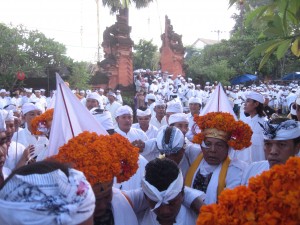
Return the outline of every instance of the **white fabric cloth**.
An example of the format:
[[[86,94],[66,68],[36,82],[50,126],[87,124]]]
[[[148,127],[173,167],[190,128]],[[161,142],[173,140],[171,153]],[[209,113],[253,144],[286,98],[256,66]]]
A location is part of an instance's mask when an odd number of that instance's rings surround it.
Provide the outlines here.
[[[103,113],[99,114],[95,113],[94,110],[98,108],[94,108],[90,110],[90,111],[99,124],[101,124],[105,130],[115,129],[114,128],[112,117],[109,111],[104,111]]]
[[[147,197],[156,203],[155,207],[151,210],[154,210],[158,208],[163,204],[169,204],[169,200],[170,201],[176,197],[182,190],[183,186],[183,177],[181,172],[179,169],[179,173],[177,178],[171,183],[167,189],[163,191],[159,191],[156,187],[152,185],[143,178],[142,183],[142,187],[143,191]]]
[[[146,116],[151,115],[151,110],[150,109],[146,109],[145,111],[138,109],[137,110],[137,116],[143,117]]]
[[[115,114],[118,108],[122,106],[121,104],[115,101],[111,104],[111,103],[106,104],[106,105],[105,109],[109,111],[111,114],[113,121],[114,126],[117,127],[117,123],[115,119],[116,115]]]
[[[203,159],[199,165],[195,173],[192,182],[193,185],[196,176],[199,170],[202,175],[206,175],[212,172],[213,173],[210,181],[208,185],[206,194],[205,203],[208,204],[216,203],[217,199],[217,191],[219,175],[221,170],[222,164],[216,166],[212,165],[210,165]],[[231,189],[237,186],[241,185],[243,173],[246,167],[245,163],[241,161],[236,159],[232,159],[230,163],[228,168],[227,173],[225,180],[226,188],[227,188]]]
[[[242,181],[242,185],[248,185],[249,181],[250,178],[259,175],[263,172],[269,170],[270,168],[269,162],[266,160],[262,160],[264,161],[255,162],[251,163],[245,170],[244,172]]]
[[[184,122],[188,123],[189,122],[187,114],[183,113],[176,113],[171,115],[170,115],[169,119],[169,123],[170,125],[177,122]]]
[[[161,121],[160,123],[157,118],[155,117],[157,116],[152,116],[150,120],[150,124],[151,124],[157,128],[159,129],[160,128],[163,126],[167,125],[166,117],[164,116]]]
[[[56,74],[56,78],[57,88],[53,119],[51,128],[49,144],[49,148],[46,155],[50,156],[54,155],[58,153],[58,149],[63,145],[70,139],[76,136],[84,131],[96,132],[97,134],[101,134],[105,135],[108,134],[104,128],[96,120],[90,113],[86,107],[80,103],[76,97],[69,88],[64,82],[58,74]]]
[[[189,209],[183,205],[182,204],[179,212],[177,215],[176,219],[176,223],[173,224],[175,225],[195,225],[196,223],[197,217],[195,213],[194,213]],[[148,208],[144,214],[140,216],[139,220],[139,224],[142,225],[160,225],[157,220],[157,217],[155,213],[149,209]]]
[[[84,176],[82,172],[73,169],[69,169],[69,174],[68,178],[60,169],[46,174],[33,174],[24,176],[20,175],[16,175],[10,179],[0,191],[0,224],[47,225],[72,225],[78,224],[86,220],[92,216],[95,208],[95,197],[91,187]],[[15,215],[16,211],[18,215]]]
[[[20,130],[17,132],[15,132],[12,138],[12,141],[17,142],[21,144],[26,148],[30,145],[34,145],[35,149],[34,151],[34,155],[37,156],[40,154],[44,154],[44,152],[47,152],[49,145],[49,140],[44,136],[36,136],[32,134],[31,133],[26,126],[24,129]]]
[[[112,205],[112,210],[114,218],[114,224],[117,225],[122,225],[126,224],[131,225],[138,225],[138,221],[135,213],[132,208],[132,207],[124,195],[119,189],[113,188],[112,191],[113,191],[113,195],[111,203]]]
[[[253,91],[249,92],[246,96],[246,98],[247,98],[258,101],[259,102],[263,104],[264,103],[264,99],[263,95],[257,92],[254,92]]]
[[[132,142],[136,140],[140,140],[144,141],[144,142],[148,140],[148,138],[144,131],[131,127],[128,133],[123,132],[125,131],[120,130],[120,128],[115,129],[116,132],[120,134],[124,137],[128,139],[131,143]]]
[[[40,110],[35,104],[31,103],[25,103],[24,105],[23,103],[22,110],[23,115],[24,115],[29,112],[32,111],[36,110]]]
[[[6,158],[4,166],[10,169],[10,170],[14,170],[17,164],[20,160],[22,156],[25,149],[24,145],[23,145],[20,143],[14,142],[16,141],[11,141]]]
[[[167,126],[166,128],[159,131],[156,140],[156,146],[160,152],[161,154],[165,154],[169,155],[170,154],[174,154],[181,150],[183,148],[185,141],[184,135],[183,134],[178,128],[174,127],[169,127],[172,128],[172,129],[169,141],[168,140],[168,145],[166,142],[166,138],[165,133],[166,135]]]
[[[260,117],[256,114],[255,116],[251,118],[250,116],[245,119],[245,123],[247,123],[251,128],[253,132],[251,139],[252,145],[249,147],[239,151],[236,151],[235,156],[239,159],[244,161],[248,163],[256,162],[258,161],[265,160],[265,156],[263,146],[264,148],[264,143],[263,128],[259,125],[259,121],[262,125],[267,119],[264,117]]]
[[[181,103],[179,102],[169,102],[167,105],[167,107],[166,112],[181,113],[183,113],[183,108]]]
[[[289,140],[297,138],[300,136],[300,126],[298,122],[293,120],[289,120],[278,124],[271,124],[268,122],[264,122],[266,123],[262,124],[264,127],[264,139],[267,140]],[[276,130],[275,132],[273,131]]]
[[[148,138],[149,139],[156,138],[158,133],[158,129],[154,126],[150,124],[149,125],[148,130],[145,132]],[[136,124],[132,124],[132,128],[136,128],[137,129],[142,130],[139,124],[140,123],[134,123]]]
[[[231,106],[227,96],[226,95],[221,85],[221,83],[219,83],[215,90],[211,95],[207,103],[203,109],[202,111],[201,109],[200,115],[202,116],[210,112],[225,112],[229,113],[234,116],[235,120],[237,120],[237,118],[234,112],[233,113],[233,109]]]
[[[116,110],[115,114],[115,118],[119,116],[126,115],[126,114],[133,115],[133,113],[132,108],[127,105],[125,105],[120,107]]]

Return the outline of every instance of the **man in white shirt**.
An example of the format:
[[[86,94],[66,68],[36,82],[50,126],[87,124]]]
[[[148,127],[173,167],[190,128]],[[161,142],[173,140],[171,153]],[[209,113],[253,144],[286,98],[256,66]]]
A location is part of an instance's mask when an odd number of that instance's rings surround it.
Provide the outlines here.
[[[115,114],[116,120],[118,127],[115,131],[124,137],[128,139],[131,143],[135,141],[136,140],[140,140],[144,141],[148,140],[148,138],[146,134],[141,130],[135,129],[137,128],[132,128],[133,118],[133,112],[131,108],[129,106],[125,105],[118,108]],[[131,190],[142,187],[141,186],[141,180],[144,175],[144,170],[146,163],[147,165],[147,161],[141,154],[139,157],[139,168],[134,176],[129,179],[128,181],[121,183],[115,184],[114,186],[123,190]],[[140,146],[136,145],[134,146],[138,147]]]
[[[31,103],[25,103],[22,107],[22,111],[23,117],[25,121],[25,128],[14,133],[12,140],[13,141],[20,143],[25,146],[26,149],[29,146],[34,148],[34,154],[37,155],[41,152],[45,151],[49,144],[49,140],[44,136],[37,136],[31,133],[32,129],[31,125],[31,121],[37,116],[41,114],[41,109],[39,108],[35,105]]]
[[[97,108],[104,109],[104,108],[101,96],[96,92],[91,92],[93,93],[88,94],[86,98],[86,102],[85,104],[88,110],[92,110],[91,109],[96,107]]]
[[[264,130],[264,149],[266,160],[252,163],[248,167],[245,171],[243,177],[242,184],[248,185],[250,178],[256,176],[260,174],[264,171],[268,170],[275,165],[284,164],[291,157],[297,156],[299,154],[300,146],[300,125],[297,121],[291,120],[287,118],[277,118],[263,124]]]
[[[120,103],[122,106],[123,104],[123,100],[121,95],[121,91],[120,90],[116,90],[116,101]]]
[[[182,225],[190,224],[189,225],[196,224],[196,220],[197,216],[188,208],[183,205],[184,187],[183,177],[181,172],[175,163],[172,160],[166,159],[155,159],[147,164],[146,169],[145,177],[142,182],[142,188],[149,206],[147,210],[143,214],[139,216],[139,224],[142,225],[175,224]]]
[[[116,114],[117,109],[122,106],[120,103],[116,102],[116,97],[115,93],[111,92],[110,91],[107,95],[109,102],[105,107],[106,111],[107,110],[111,113],[113,120],[114,126],[117,127],[117,123],[115,119],[116,117],[115,112]]]
[[[151,117],[150,124],[154,126],[158,129],[163,126],[166,125],[167,125],[166,116],[165,118],[166,110],[166,105],[163,100],[160,100],[156,102],[154,108],[154,112],[155,112],[153,116]]]
[[[137,117],[138,123],[133,124],[132,127],[138,129],[139,129],[145,132],[148,138],[149,139],[156,138],[158,131],[158,129],[154,126],[150,124],[151,113],[150,109],[143,110],[137,109]]]
[[[189,99],[189,105],[190,113],[188,113],[189,126],[189,130],[186,135],[187,139],[191,141],[193,138],[194,134],[199,133],[199,129],[195,122],[194,121],[194,115],[199,115],[200,113],[202,103],[201,99],[196,97],[193,97]]]

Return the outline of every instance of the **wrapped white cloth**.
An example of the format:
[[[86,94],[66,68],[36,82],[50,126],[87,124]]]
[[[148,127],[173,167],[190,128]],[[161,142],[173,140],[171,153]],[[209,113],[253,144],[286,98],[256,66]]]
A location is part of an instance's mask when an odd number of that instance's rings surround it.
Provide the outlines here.
[[[257,92],[254,92],[253,91],[249,92],[246,96],[246,98],[248,98],[259,102],[263,104],[265,99],[264,99],[263,95]]]
[[[142,189],[146,196],[156,203],[155,207],[152,210],[152,211],[160,207],[161,204],[169,204],[169,201],[175,198],[183,189],[183,177],[181,171],[179,171],[178,177],[172,182],[166,190],[160,192],[158,189],[145,180],[145,177],[142,181]]]
[[[168,103],[166,111],[168,114],[168,112],[179,113],[183,113],[183,108],[180,102],[171,102],[173,103]]]
[[[120,107],[116,110],[115,114],[115,118],[122,115],[128,114],[133,115],[133,113],[132,108],[127,105],[125,105]]]
[[[167,128],[167,127],[158,132],[156,142],[156,146],[160,153],[170,155],[168,154],[173,154],[178,152],[179,150],[183,148],[185,139],[183,134],[179,129],[175,127],[171,127],[172,129],[171,135],[170,138],[169,143],[167,144],[165,139],[165,135]]]
[[[287,140],[294,139],[300,136],[300,127],[298,122],[293,120],[288,120],[278,124],[272,124],[266,120],[263,125],[262,123],[261,126],[263,127],[264,131],[264,139],[267,140]]]
[[[40,110],[41,112],[41,109],[39,107],[32,103],[24,103],[22,107],[22,111],[23,115],[24,115],[29,112],[32,111],[36,110]]]
[[[152,110],[148,109],[144,111],[143,110],[137,109],[137,116],[138,116],[142,117],[151,115],[151,111]]]
[[[188,119],[188,115],[184,113],[177,113],[170,115],[169,119],[169,123],[170,125],[177,122],[184,122],[188,123],[189,121]]]
[[[13,176],[0,191],[0,224],[47,225],[74,225],[85,221],[93,215],[95,204],[95,197],[91,187],[82,172],[73,169],[69,169],[69,177],[67,177],[65,173],[60,170],[56,170],[46,174],[33,174],[24,176],[20,175]],[[16,211],[18,215],[16,216]]]

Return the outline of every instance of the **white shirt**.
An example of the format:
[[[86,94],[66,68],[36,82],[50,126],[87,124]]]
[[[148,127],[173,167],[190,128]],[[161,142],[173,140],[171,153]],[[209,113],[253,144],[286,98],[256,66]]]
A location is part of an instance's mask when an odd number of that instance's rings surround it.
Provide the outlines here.
[[[49,145],[49,141],[46,137],[42,136],[36,136],[32,134],[31,133],[27,128],[22,129],[17,132],[15,132],[11,140],[22,144],[25,148],[29,146],[30,145],[34,145],[35,149],[34,151],[34,155],[38,155],[46,151]]]
[[[263,129],[259,124],[259,123],[263,124],[263,123],[268,120],[264,117],[260,117],[257,115],[253,116],[255,117],[246,117],[244,121],[250,126],[253,132],[251,139],[252,145],[249,147],[245,149],[238,151],[236,151],[236,156],[237,158],[246,162],[249,163],[265,160],[264,148]]]
[[[250,178],[261,174],[261,173],[270,169],[269,162],[267,160],[263,160],[265,161],[254,162],[249,165],[244,172],[242,181],[242,185],[248,185],[249,181]]]
[[[118,108],[122,106],[121,104],[115,101],[112,104],[110,103],[107,104],[105,108],[107,110],[111,113],[114,126],[117,127],[117,123],[115,119],[115,112],[116,112]]]
[[[145,132],[148,138],[149,139],[156,138],[158,133],[158,129],[154,126],[150,124],[149,125],[148,130]],[[132,124],[132,128],[135,128],[143,131],[140,126],[139,123],[134,123],[136,124]]]
[[[159,129],[160,128],[163,126],[167,125],[166,117],[164,116],[161,121],[161,122],[158,121],[156,117],[157,116],[152,116],[150,120],[150,124],[154,126]]]
[[[176,219],[176,223],[173,224],[176,225],[196,225],[197,215],[191,211],[191,209],[189,209],[183,205],[182,204],[180,210],[178,213]],[[140,215],[138,219],[140,225],[159,225],[161,224],[157,221],[157,217],[155,213],[149,208],[145,211],[145,213],[141,215]]]
[[[131,127],[128,133],[123,132],[125,131],[120,130],[120,128],[115,129],[116,132],[120,134],[124,137],[126,138],[131,142],[135,141],[136,140],[140,140],[144,141],[144,142],[148,140],[148,138],[145,132],[141,130]]]
[[[114,224],[117,225],[129,224],[132,225],[138,225],[138,221],[135,213],[132,208],[132,207],[124,195],[121,191],[115,188],[112,188],[112,192],[113,192],[111,204],[112,206],[112,211],[114,219]]]
[[[7,155],[6,160],[4,166],[10,169],[10,170],[14,170],[17,164],[20,160],[22,156],[25,149],[24,145],[21,144],[14,141],[12,141],[9,146]]]
[[[192,186],[193,184],[196,176],[199,170],[202,175],[206,175],[210,173],[214,173],[213,174],[207,188],[205,203],[208,204],[216,203],[217,199],[217,191],[219,175],[222,165],[223,164],[217,165],[210,165],[203,159],[198,166],[197,171],[196,169],[192,182]],[[233,188],[237,186],[241,185],[243,174],[244,171],[246,167],[245,163],[237,159],[232,159],[230,162],[227,172],[225,180],[226,188],[232,189]]]

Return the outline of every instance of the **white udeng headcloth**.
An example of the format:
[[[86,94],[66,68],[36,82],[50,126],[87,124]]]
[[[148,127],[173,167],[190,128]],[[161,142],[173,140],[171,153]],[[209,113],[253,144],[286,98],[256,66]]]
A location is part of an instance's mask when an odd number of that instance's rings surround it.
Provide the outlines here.
[[[262,123],[261,125],[264,131],[263,133],[264,135],[264,139],[267,140],[289,140],[294,139],[300,136],[300,126],[298,122],[293,120],[288,120],[278,124],[269,124],[271,123],[266,121],[263,125]]]
[[[73,169],[69,169],[69,177],[66,176],[65,173],[58,169],[52,172],[45,174],[16,175],[10,179],[0,191],[0,224],[44,225],[74,225],[85,221],[93,215],[95,204],[95,197],[91,187],[82,172]]]
[[[145,178],[142,179],[142,187],[143,191],[152,201],[157,202],[155,206],[152,210],[159,208],[161,204],[169,204],[169,201],[173,199],[182,191],[183,185],[183,178],[182,173],[180,170],[177,179],[172,182],[166,190],[160,192],[158,189],[145,180]]]

